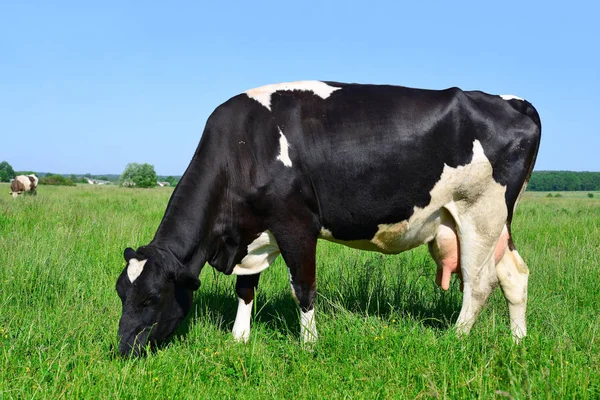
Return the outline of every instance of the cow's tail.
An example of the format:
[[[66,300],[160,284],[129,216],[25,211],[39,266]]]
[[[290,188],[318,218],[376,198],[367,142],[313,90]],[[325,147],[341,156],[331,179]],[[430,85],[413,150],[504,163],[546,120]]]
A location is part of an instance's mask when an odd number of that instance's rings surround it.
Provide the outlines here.
[[[533,153],[531,158],[529,161],[529,169],[524,184],[525,185],[527,184],[533,171],[539,149],[541,137],[541,132],[542,128],[541,124],[541,120],[537,111],[531,103],[526,100],[516,99],[512,99],[508,102],[514,109],[530,118],[537,127],[537,132],[533,133],[532,136]]]
[[[514,244],[512,240],[511,224],[513,215],[521,196],[524,192],[531,177],[534,168],[538,153],[541,139],[541,120],[537,111],[531,103],[526,100],[516,99],[512,99],[508,102],[514,109],[531,119],[537,129],[532,130],[529,134],[530,144],[529,153],[526,161],[527,171],[522,182],[521,190],[516,198],[512,209],[508,210],[507,226],[509,234],[509,248],[514,251]]]

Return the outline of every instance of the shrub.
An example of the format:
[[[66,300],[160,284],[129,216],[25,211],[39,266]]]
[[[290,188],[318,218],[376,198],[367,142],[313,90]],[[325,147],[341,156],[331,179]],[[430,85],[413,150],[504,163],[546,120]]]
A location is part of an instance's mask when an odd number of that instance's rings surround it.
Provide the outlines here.
[[[47,175],[42,178],[39,179],[39,184],[42,185],[52,185],[71,186],[75,186],[75,184],[72,180],[61,175],[56,174],[54,175]]]
[[[153,166],[147,163],[143,164],[131,163],[127,165],[125,170],[119,178],[119,182],[122,186],[126,186],[144,188],[156,187],[157,176]]]
[[[589,193],[587,194],[588,198],[593,198],[594,196],[594,194],[593,193]]]

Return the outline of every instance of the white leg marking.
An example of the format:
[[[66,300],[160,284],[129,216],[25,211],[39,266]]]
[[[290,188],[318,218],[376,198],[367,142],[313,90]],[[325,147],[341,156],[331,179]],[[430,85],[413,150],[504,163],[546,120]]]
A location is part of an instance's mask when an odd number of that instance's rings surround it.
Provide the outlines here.
[[[292,280],[291,272],[288,269],[290,285],[291,289],[291,293],[293,298],[297,305],[298,303],[299,305],[299,301],[296,295]]]
[[[464,283],[463,294],[463,300],[460,313],[458,318],[456,322],[456,329],[459,336],[467,335],[470,331],[476,317],[473,313],[472,303],[472,299],[471,297],[472,291],[469,283]]]
[[[491,255],[485,264],[477,274],[479,276],[473,276],[470,280],[465,278],[464,283],[462,308],[456,323],[457,331],[459,335],[468,334],[476,320],[476,319],[497,282],[497,278],[495,274],[492,270],[494,267],[493,257]]]
[[[516,250],[511,251],[507,248],[503,257],[496,266],[497,275],[509,308],[509,313],[511,325],[511,329],[514,339],[518,341],[527,334],[526,323],[527,289],[529,272],[527,266]]]
[[[314,308],[306,312],[301,312],[301,336],[303,343],[313,343],[317,341],[318,337],[316,327],[316,323],[314,315]]]
[[[300,308],[301,319],[300,317],[300,335],[303,343],[307,344],[316,342],[318,338],[316,327],[316,322],[314,316],[314,308],[304,313]],[[290,275],[290,284],[292,296],[296,303],[299,304],[292,282],[291,272]]]
[[[289,144],[286,137],[285,136],[281,130],[279,126],[278,128],[280,135],[280,141],[279,139],[280,147],[280,153],[277,158],[277,160],[281,161],[285,166],[290,167],[292,166],[292,162],[289,156]]]
[[[246,304],[242,298],[238,298],[238,307],[236,317],[233,328],[232,332],[235,340],[246,343],[248,342],[250,334],[250,324],[252,311],[253,301],[248,304]]]
[[[129,260],[129,261],[127,269],[127,274],[130,281],[132,283],[137,279],[142,272],[145,264],[148,260],[143,260],[139,261],[138,259],[134,258],[133,258]]]
[[[288,83],[272,84],[249,90],[245,92],[249,97],[257,101],[264,106],[270,111],[271,109],[271,96],[274,92],[281,91],[310,91],[323,99],[328,98],[333,92],[342,88],[334,87],[320,81],[298,81]]]

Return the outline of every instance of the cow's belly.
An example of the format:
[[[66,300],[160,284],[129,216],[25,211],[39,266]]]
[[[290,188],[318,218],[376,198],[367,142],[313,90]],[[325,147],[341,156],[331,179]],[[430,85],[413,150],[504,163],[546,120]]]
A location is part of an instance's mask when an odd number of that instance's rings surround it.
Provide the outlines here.
[[[336,239],[327,227],[323,227],[320,232],[319,238],[350,247],[363,250],[372,251],[388,254],[397,254],[429,242],[435,237],[441,220],[441,209],[432,210],[424,209],[416,212],[407,220],[392,224],[379,224],[378,229],[373,237],[359,240],[353,240],[347,241]]]
[[[494,199],[496,203],[486,203],[486,207],[499,210],[505,206],[504,199],[505,187],[495,182],[493,178],[493,169],[483,150],[479,141],[475,140],[473,144],[473,156],[471,162],[463,166],[453,167],[445,165],[440,177],[429,193],[431,199],[428,205],[421,207],[415,206],[409,219],[390,224],[378,224],[377,231],[373,237],[360,240],[343,241],[335,238],[333,233],[337,231],[335,226],[323,226],[320,233],[320,238],[360,249],[393,254],[402,252],[432,241],[436,236],[441,223],[442,215],[452,209],[456,211],[453,216],[459,220],[455,223],[460,223],[461,216],[458,208],[465,210],[484,197]],[[461,206],[457,208],[456,202],[460,202]]]

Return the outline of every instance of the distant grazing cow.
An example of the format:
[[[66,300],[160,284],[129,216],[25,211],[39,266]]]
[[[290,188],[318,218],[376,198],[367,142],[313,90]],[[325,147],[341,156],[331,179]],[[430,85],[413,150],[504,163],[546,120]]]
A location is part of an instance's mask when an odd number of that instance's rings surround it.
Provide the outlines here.
[[[121,354],[140,354],[142,346],[168,338],[191,309],[193,292],[200,287],[199,272],[206,262],[223,273],[237,275],[236,289],[239,301],[233,334],[237,340],[248,341],[252,306],[260,274],[281,253],[289,269],[293,296],[301,310],[301,338],[308,343],[318,338],[314,316],[316,239],[320,238],[360,249],[396,254],[426,243],[438,266],[437,284],[448,290],[451,273],[460,273],[464,290],[462,308],[456,324],[459,333],[468,333],[492,289],[499,284],[508,303],[512,333],[517,339],[525,336],[528,269],[511,239],[511,223],[516,205],[533,168],[542,134],[539,115],[530,103],[515,96],[500,96],[454,88],[437,91],[393,86],[306,81],[260,87],[231,98],[212,113],[190,164],[173,193],[154,239],[146,246],[124,250],[126,265],[115,285],[123,305],[119,328]]]
[[[36,190],[38,182],[38,177],[32,174],[30,175],[21,175],[17,176],[11,183],[11,191],[10,193],[14,199],[19,195],[26,193],[29,193],[35,195],[37,194]]]

